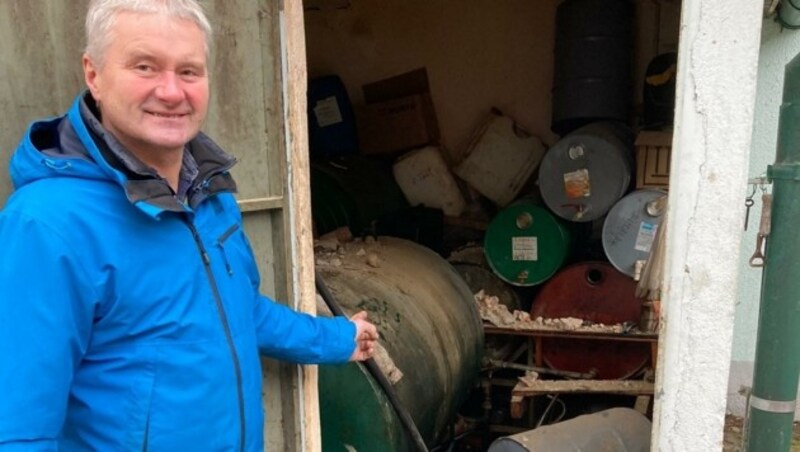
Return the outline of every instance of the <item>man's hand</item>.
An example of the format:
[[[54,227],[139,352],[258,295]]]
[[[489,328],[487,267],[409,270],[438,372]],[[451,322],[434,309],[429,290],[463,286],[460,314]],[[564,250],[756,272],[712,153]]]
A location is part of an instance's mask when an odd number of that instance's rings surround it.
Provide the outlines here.
[[[356,347],[349,361],[365,361],[373,356],[375,347],[375,343],[378,339],[378,333],[376,327],[371,323],[367,321],[367,311],[360,311],[349,319],[356,325],[356,338],[355,336]]]

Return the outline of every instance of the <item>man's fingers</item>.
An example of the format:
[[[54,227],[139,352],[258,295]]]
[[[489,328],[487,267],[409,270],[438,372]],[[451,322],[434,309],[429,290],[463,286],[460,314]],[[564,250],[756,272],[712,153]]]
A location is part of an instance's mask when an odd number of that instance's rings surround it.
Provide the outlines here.
[[[368,314],[367,312],[362,310],[355,314],[349,319],[353,321],[360,320],[367,320]]]

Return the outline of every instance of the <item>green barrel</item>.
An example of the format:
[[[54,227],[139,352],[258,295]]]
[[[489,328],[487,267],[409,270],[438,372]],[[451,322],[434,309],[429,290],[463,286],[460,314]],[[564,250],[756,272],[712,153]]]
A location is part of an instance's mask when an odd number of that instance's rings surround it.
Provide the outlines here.
[[[370,238],[339,245],[337,250],[316,250],[316,266],[334,296],[348,315],[364,309],[378,329],[382,348],[376,352],[376,361],[394,383],[395,393],[414,421],[422,437],[430,447],[445,441],[456,417],[456,411],[477,379],[483,352],[483,327],[471,292],[457,271],[433,251],[409,241],[390,237],[379,237],[377,241]],[[381,388],[362,367],[353,362],[344,365],[319,367],[319,389],[323,451],[410,451],[415,450]]]
[[[315,160],[310,164],[312,215],[316,234],[320,235],[344,226],[348,226],[354,235],[362,235],[366,233],[373,233],[373,223],[383,215],[396,212],[409,206],[393,176],[390,163],[378,159],[357,155],[351,155],[329,160]]]
[[[491,222],[484,237],[484,252],[491,269],[504,281],[517,286],[534,286],[547,280],[563,265],[571,252],[572,242],[571,234],[564,224],[546,209],[536,205],[528,200],[521,200],[501,211]]]

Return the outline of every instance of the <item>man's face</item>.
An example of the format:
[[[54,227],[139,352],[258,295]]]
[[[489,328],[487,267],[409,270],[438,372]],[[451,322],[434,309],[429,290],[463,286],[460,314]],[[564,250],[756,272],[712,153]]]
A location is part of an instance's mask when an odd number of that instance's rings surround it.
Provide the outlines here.
[[[109,45],[105,52],[102,67],[84,55],[83,62],[86,81],[93,96],[100,105],[103,126],[134,154],[141,156],[153,156],[157,153],[179,150],[198,133],[207,112],[208,98],[207,58],[203,31],[191,21],[169,18],[156,14],[122,13],[118,14]]]

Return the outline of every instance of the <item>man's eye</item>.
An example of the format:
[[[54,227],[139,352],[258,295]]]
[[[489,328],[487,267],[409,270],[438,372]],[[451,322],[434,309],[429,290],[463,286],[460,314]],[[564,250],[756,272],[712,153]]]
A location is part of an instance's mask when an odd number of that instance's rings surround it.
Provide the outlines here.
[[[203,73],[201,70],[195,69],[185,69],[180,72],[181,77],[182,76],[187,77],[201,77]]]
[[[144,64],[139,64],[135,66],[135,68],[136,70],[142,72],[148,72],[152,71],[152,67],[150,65]]]

